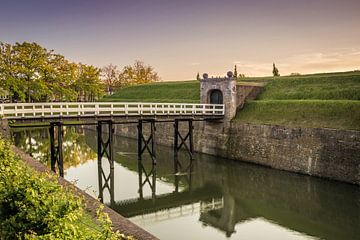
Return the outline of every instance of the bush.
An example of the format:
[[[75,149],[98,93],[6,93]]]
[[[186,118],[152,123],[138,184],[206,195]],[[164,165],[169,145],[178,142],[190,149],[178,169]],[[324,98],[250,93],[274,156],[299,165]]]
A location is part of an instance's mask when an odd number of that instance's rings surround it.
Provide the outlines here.
[[[0,239],[109,239],[121,239],[125,237],[117,232],[113,233],[111,230],[111,222],[108,216],[98,208],[98,224],[85,212],[83,202],[81,198],[74,195],[70,189],[62,187],[57,181],[56,177],[52,174],[43,174],[29,168],[12,152],[10,144],[4,140],[0,138]]]

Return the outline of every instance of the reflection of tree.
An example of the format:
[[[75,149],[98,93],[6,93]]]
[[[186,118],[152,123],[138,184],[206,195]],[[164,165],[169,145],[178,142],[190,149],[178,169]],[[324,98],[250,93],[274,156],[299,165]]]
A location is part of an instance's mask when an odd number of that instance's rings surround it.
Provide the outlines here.
[[[50,145],[49,132],[48,128],[37,128],[35,129],[25,129],[13,131],[15,145],[25,150],[28,154],[32,156],[39,161],[49,166],[50,166]],[[64,169],[70,168],[86,162],[91,159],[95,159],[97,155],[91,148],[87,146],[85,141],[85,137],[81,130],[74,127],[64,127],[63,149],[64,165]]]

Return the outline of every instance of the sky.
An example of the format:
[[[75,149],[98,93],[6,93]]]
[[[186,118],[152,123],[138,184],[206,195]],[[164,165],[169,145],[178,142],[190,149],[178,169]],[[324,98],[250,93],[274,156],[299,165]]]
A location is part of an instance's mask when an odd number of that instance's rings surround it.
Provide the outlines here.
[[[360,69],[360,0],[199,0],[69,0],[0,0],[0,41],[11,43],[27,41],[34,42],[65,56],[69,60],[102,67],[111,63],[121,67],[131,64],[136,60],[141,60],[154,67],[163,81],[195,79],[197,73],[207,73],[211,76],[223,76],[236,65],[239,73],[249,76],[268,76],[272,74],[272,62],[276,64],[281,74],[344,71]]]

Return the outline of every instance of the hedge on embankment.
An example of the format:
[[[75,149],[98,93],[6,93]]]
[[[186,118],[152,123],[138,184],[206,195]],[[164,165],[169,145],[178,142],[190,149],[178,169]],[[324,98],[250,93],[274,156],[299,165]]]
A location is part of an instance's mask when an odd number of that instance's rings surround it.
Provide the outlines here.
[[[68,187],[64,187],[58,183],[56,176],[49,173],[40,173],[28,167],[19,157],[15,155],[11,149],[11,145],[6,141],[0,138],[0,239],[130,239],[117,232],[112,231],[112,223],[108,216],[102,210],[100,206],[98,210],[98,219],[93,219],[85,210],[83,199],[75,195],[73,191]]]

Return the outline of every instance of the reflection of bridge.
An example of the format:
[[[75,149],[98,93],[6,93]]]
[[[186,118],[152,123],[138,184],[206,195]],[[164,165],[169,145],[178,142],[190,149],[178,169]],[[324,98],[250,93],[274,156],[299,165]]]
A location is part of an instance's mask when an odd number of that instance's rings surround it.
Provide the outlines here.
[[[208,202],[204,201],[181,205],[177,207],[165,209],[149,213],[141,214],[132,217],[132,221],[139,222],[143,224],[150,223],[159,222],[186,216],[205,213],[211,211],[220,209],[224,207],[224,202],[223,198],[213,198]]]
[[[204,160],[200,154],[197,160],[193,161],[191,175],[186,175],[191,181],[181,181],[183,192],[176,192],[160,195],[156,195],[144,199],[136,198],[126,201],[121,201],[112,203],[115,209],[126,216],[127,211],[134,221],[145,223],[184,216],[188,214],[199,214],[199,221],[206,225],[211,226],[222,231],[228,236],[233,234],[237,224],[253,219],[262,218],[289,229],[309,235],[325,239],[355,239],[360,233],[360,217],[359,212],[360,208],[358,191],[353,192],[349,191],[350,186],[343,186],[339,188],[331,188],[327,181],[275,171],[269,169],[229,162],[225,164],[214,164],[208,155]],[[156,166],[156,178],[174,184],[174,189],[179,184],[174,173],[174,162],[169,160],[173,156],[170,148],[159,148],[158,164]],[[132,171],[139,172],[138,161],[116,154],[115,160],[125,167]],[[136,142],[128,140],[117,141],[122,145],[116,145],[116,152],[128,152],[136,146]],[[201,211],[198,207],[213,200],[222,204],[216,207]],[[86,141],[91,146],[96,147],[94,138],[87,137]],[[142,161],[149,169],[152,161]],[[153,181],[151,175],[149,181]],[[174,199],[170,198],[173,193]]]
[[[194,191],[175,192],[166,194],[156,195],[156,197],[152,197],[141,199],[140,198],[132,199],[116,202],[110,207],[123,214],[127,217],[132,217],[145,214],[161,211],[165,209],[172,209],[191,204],[199,202],[211,202],[216,199],[222,198],[221,191],[212,186],[208,186],[200,189],[192,190]]]

